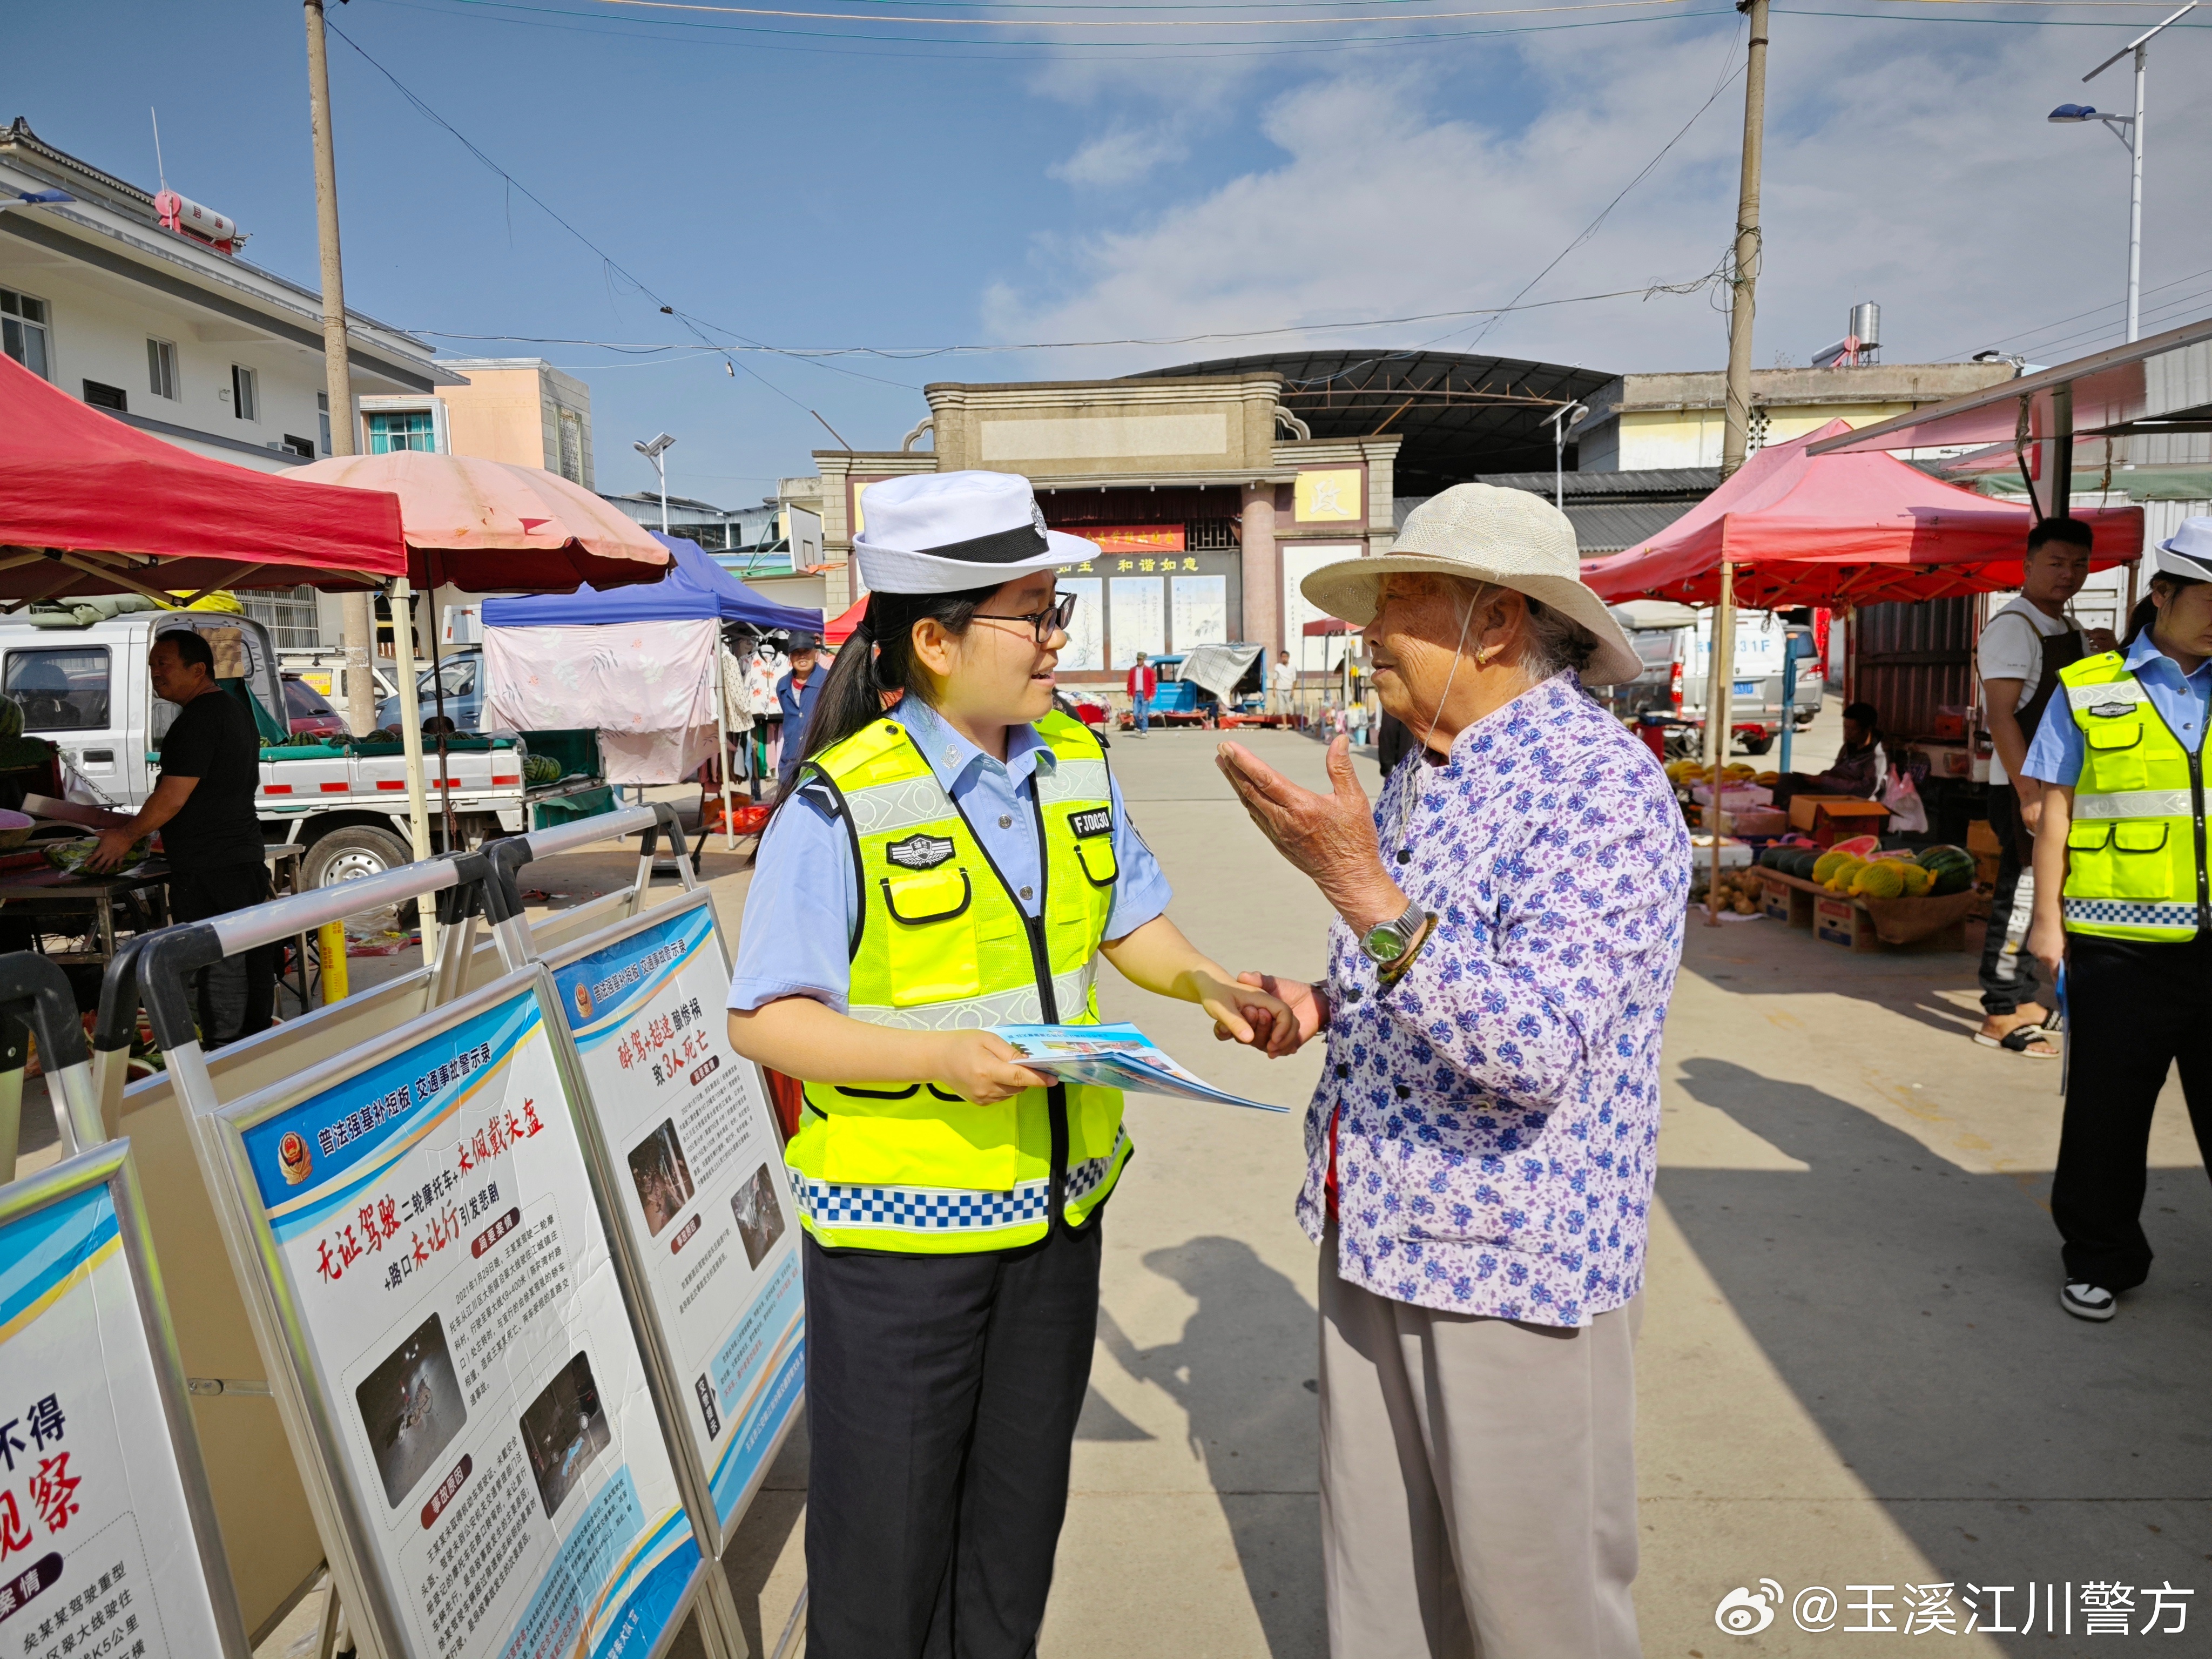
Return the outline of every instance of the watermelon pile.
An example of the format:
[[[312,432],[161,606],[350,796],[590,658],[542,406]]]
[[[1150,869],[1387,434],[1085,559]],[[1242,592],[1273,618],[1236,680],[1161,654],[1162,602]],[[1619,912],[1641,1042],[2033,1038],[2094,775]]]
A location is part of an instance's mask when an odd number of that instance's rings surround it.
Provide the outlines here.
[[[563,769],[560,761],[548,757],[529,756],[524,763],[524,775],[526,784],[538,786],[557,781],[562,775]]]
[[[1914,856],[1899,853],[1881,855],[1868,837],[1826,849],[1796,845],[1770,847],[1760,855],[1761,865],[1784,874],[1820,884],[1838,895],[1884,898],[1944,896],[1966,890],[1975,881],[1976,862],[1971,854],[1954,846],[1934,846]]]

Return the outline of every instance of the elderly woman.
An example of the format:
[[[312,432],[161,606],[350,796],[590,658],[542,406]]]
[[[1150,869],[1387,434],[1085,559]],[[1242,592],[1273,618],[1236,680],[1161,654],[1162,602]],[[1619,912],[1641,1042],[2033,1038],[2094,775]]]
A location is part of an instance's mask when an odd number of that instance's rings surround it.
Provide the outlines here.
[[[1628,1659],[1640,1652],[1630,1590],[1637,1561],[1632,1343],[1638,1323],[1658,1122],[1662,1027],[1680,952],[1691,859],[1682,817],[1650,753],[1581,690],[1640,672],[1628,640],[1579,576],[1573,529],[1553,507],[1526,492],[1464,484],[1413,513],[1390,555],[1325,566],[1302,585],[1310,600],[1365,628],[1381,702],[1415,739],[1371,814],[1340,738],[1327,756],[1333,796],[1298,789],[1238,745],[1223,744],[1218,763],[1260,828],[1334,906],[1326,981],[1312,988],[1265,982],[1327,1039],[1326,1065],[1307,1120],[1308,1174],[1297,1213],[1320,1248],[1322,1508],[1331,1653],[1338,1659],[1480,1655],[1486,1659]]]

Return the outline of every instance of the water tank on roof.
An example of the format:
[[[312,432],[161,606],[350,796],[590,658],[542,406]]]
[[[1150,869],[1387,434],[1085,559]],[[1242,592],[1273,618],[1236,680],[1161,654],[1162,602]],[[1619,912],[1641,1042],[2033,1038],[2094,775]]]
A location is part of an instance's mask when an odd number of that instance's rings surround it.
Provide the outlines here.
[[[1871,354],[1880,349],[1881,308],[1877,302],[1859,302],[1851,308],[1848,332],[1858,340],[1861,362],[1874,362]]]
[[[240,230],[235,222],[165,188],[153,200],[161,226],[210,244],[224,253],[234,253],[249,234]]]

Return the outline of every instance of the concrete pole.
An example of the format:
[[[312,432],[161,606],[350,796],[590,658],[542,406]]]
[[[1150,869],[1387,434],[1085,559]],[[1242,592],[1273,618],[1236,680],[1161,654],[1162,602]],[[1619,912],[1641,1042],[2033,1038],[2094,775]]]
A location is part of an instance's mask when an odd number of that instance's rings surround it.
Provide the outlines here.
[[[1269,663],[1284,646],[1281,569],[1275,532],[1274,484],[1265,481],[1246,484],[1243,499],[1241,573],[1243,640],[1263,646]]]
[[[2129,272],[2126,325],[2126,342],[2132,343],[2139,338],[2141,255],[2147,58],[2147,43],[2138,43],[2134,52],[2134,120],[2130,127],[2131,182]]]
[[[320,264],[326,387],[332,456],[354,455],[354,407],[350,387],[323,0],[304,0]],[[374,730],[377,701],[372,669],[374,629],[371,596],[364,592],[341,595],[348,724],[356,736]]]
[[[1739,0],[1738,9],[1748,11],[1750,20],[1746,98],[1736,234],[1732,258],[1730,323],[1722,473],[1724,478],[1741,465],[1747,453],[1750,406],[1755,287],[1761,251],[1760,202],[1765,88],[1767,50],[1768,0]]]

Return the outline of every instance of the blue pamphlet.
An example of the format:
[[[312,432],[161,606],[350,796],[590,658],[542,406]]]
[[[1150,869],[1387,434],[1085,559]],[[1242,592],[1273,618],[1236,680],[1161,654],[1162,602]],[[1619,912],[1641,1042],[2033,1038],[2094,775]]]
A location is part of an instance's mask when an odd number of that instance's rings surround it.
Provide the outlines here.
[[[1280,1113],[1287,1108],[1240,1097],[1212,1087],[1158,1048],[1132,1024],[1106,1025],[1005,1025],[990,1029],[1015,1048],[1024,1066],[1056,1078],[1097,1085]]]

